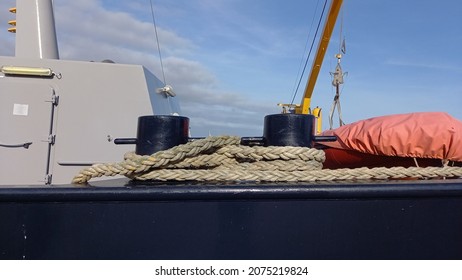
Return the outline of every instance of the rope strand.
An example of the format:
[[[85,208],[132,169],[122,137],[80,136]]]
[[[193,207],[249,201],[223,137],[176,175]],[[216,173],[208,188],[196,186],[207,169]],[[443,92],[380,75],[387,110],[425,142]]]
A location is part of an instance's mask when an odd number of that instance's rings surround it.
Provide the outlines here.
[[[83,184],[96,177],[122,175],[135,180],[184,181],[254,181],[277,182],[301,182],[375,179],[376,180],[411,178],[423,179],[428,178],[443,178],[462,177],[462,168],[449,166],[420,168],[416,167],[370,168],[342,169],[329,170],[321,168],[326,156],[322,150],[303,147],[252,147],[240,145],[240,137],[234,136],[217,136],[198,140],[150,155],[142,156],[131,153],[125,154],[125,160],[119,163],[97,164],[83,170],[73,178],[72,183]]]

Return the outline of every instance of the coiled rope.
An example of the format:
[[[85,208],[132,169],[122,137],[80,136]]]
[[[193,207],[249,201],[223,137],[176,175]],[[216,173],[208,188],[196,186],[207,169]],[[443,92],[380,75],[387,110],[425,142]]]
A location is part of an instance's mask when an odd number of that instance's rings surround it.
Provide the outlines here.
[[[301,147],[266,147],[256,146],[252,147],[240,145],[240,137],[234,136],[212,136],[177,146],[165,151],[161,151],[148,156],[137,155],[132,152],[125,154],[124,161],[118,163],[96,164],[83,170],[73,178],[72,183],[83,184],[96,177],[122,175],[135,180],[186,181],[255,181],[278,182],[302,182],[348,180],[417,178],[421,179],[445,177],[462,177],[462,167],[431,167],[421,168],[417,167],[367,168],[345,169],[322,169],[322,164],[326,158],[323,150]]]

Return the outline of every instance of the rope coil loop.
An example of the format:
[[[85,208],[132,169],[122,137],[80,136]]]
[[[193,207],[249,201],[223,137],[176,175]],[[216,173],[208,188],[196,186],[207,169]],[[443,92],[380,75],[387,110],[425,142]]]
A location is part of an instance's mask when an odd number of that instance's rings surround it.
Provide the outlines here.
[[[96,164],[83,170],[73,178],[72,183],[77,184],[83,184],[96,177],[122,175],[135,180],[186,181],[256,181],[279,182],[301,182],[350,180],[418,178],[462,177],[462,167],[430,167],[424,168],[414,167],[370,168],[340,169],[330,170],[321,168],[325,158],[324,151],[316,149],[303,147],[264,147],[258,146],[252,147],[240,145],[240,137],[234,136],[212,136],[204,139],[197,140],[149,155],[140,156],[132,152],[125,154],[124,161],[118,163]]]

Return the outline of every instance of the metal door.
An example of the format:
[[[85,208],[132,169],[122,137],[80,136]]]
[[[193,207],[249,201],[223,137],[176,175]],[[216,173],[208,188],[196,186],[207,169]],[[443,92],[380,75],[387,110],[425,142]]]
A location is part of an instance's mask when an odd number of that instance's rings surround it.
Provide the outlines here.
[[[3,77],[0,86],[0,185],[21,184],[29,184],[33,182],[37,184],[45,184],[51,182],[50,161],[52,157],[54,140],[54,111],[57,104],[57,100],[53,88],[47,84],[39,83],[30,78],[12,78],[13,80]]]

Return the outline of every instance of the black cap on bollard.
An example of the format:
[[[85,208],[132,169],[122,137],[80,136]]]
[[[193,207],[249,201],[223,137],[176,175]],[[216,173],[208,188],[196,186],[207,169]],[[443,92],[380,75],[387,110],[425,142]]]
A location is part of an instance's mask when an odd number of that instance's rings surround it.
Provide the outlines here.
[[[314,137],[315,118],[313,115],[291,114],[274,114],[265,116],[263,137],[265,140],[265,146],[286,146],[309,147],[313,147]]]
[[[160,115],[152,115],[148,116],[142,116],[138,118],[138,123],[136,143],[136,154],[141,155],[149,155],[159,151],[166,150],[178,145],[187,143],[189,134],[189,118],[180,116]]]

